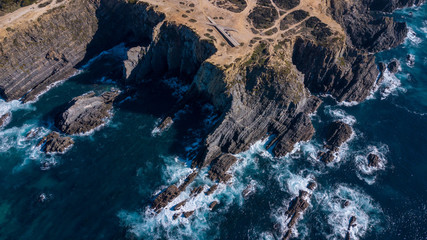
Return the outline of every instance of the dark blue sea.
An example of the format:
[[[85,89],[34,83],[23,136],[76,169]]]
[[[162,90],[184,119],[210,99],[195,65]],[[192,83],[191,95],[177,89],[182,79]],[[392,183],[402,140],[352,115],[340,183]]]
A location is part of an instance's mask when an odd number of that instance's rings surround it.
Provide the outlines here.
[[[378,60],[386,63],[395,58],[401,62],[401,71],[394,75],[387,72],[383,81],[367,100],[359,104],[347,103],[337,105],[333,99],[325,96],[324,103],[311,118],[317,130],[334,120],[341,120],[351,125],[354,133],[350,141],[341,148],[337,162],[327,166],[316,160],[316,153],[323,145],[322,139],[317,135],[309,142],[298,144],[292,153],[281,159],[274,158],[265,148],[266,139],[258,142],[248,151],[238,155],[240,160],[232,170],[234,176],[230,184],[220,186],[215,194],[208,196],[201,194],[186,204],[184,210],[197,210],[192,217],[172,220],[173,211],[167,210],[155,215],[149,207],[155,195],[170,184],[182,181],[191,171],[189,164],[203,135],[210,130],[218,117],[210,104],[202,101],[189,104],[180,111],[175,122],[169,130],[159,134],[154,128],[188,88],[174,79],[144,83],[139,92],[117,102],[113,111],[113,117],[102,127],[88,134],[74,137],[75,145],[64,154],[44,155],[36,145],[39,139],[55,128],[53,124],[55,115],[63,105],[74,97],[90,91],[100,93],[119,85],[106,74],[106,69],[112,68],[122,60],[127,47],[119,45],[93,59],[71,78],[54,86],[32,103],[22,104],[17,101],[7,102],[0,100],[0,115],[12,110],[12,121],[0,131],[0,239],[27,239],[31,240],[64,239],[123,239],[130,236],[142,239],[277,239],[283,234],[286,209],[290,201],[314,178],[319,184],[310,201],[310,207],[299,221],[296,234],[298,239],[343,239],[351,216],[357,216],[357,226],[351,229],[351,239],[427,240],[427,4],[421,7],[397,11],[393,16],[409,23],[410,31],[404,44],[394,49],[377,54]],[[366,168],[366,155],[376,153],[382,160],[381,168],[374,170]],[[206,176],[200,173],[194,184],[211,184]],[[24,137],[32,129],[37,130],[37,137],[28,140]],[[213,212],[206,207],[215,199],[220,202]],[[249,196],[243,197],[241,192],[249,186]],[[346,208],[340,207],[345,199],[352,203]],[[185,192],[176,201],[182,201],[190,192]],[[407,61],[409,53],[414,63]]]

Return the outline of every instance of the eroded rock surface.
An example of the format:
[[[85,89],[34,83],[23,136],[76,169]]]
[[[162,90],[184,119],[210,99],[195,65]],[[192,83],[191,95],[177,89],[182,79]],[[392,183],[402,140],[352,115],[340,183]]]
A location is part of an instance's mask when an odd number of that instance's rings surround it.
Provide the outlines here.
[[[287,210],[285,213],[287,217],[287,223],[286,227],[287,229],[284,235],[283,240],[286,240],[291,238],[293,229],[301,215],[303,214],[310,205],[308,201],[310,200],[311,194],[306,191],[302,190],[300,190],[299,195],[291,201]],[[316,183],[312,182],[311,181],[307,187],[308,188],[313,191],[316,187]]]
[[[340,146],[344,143],[349,140],[353,132],[352,127],[347,124],[343,122],[339,121],[335,121],[328,126],[328,132],[327,130],[325,149],[327,150],[324,152],[320,152],[319,151],[318,156],[322,162],[329,163],[333,161],[334,161],[336,155],[339,150]]]
[[[227,155],[223,155],[213,162],[211,168],[208,173],[209,178],[214,181],[225,182],[227,182],[231,177],[231,175],[227,172],[230,168],[237,160],[237,158],[230,154],[225,154]]]
[[[375,154],[371,153],[367,156],[368,163],[368,167],[377,168],[380,166],[381,160],[379,156]]]
[[[119,95],[119,91],[114,90],[110,92],[105,92],[101,95],[97,97],[94,91],[75,98],[69,103],[66,111],[58,115],[55,124],[62,132],[69,134],[83,134],[95,129],[105,123],[105,119],[111,116],[110,109],[111,111],[114,99]]]
[[[58,132],[51,132],[51,133],[44,137],[40,140],[37,146],[42,146],[42,151],[46,152],[47,153],[62,153],[66,151],[68,149],[74,144],[74,140],[70,137],[61,136]]]

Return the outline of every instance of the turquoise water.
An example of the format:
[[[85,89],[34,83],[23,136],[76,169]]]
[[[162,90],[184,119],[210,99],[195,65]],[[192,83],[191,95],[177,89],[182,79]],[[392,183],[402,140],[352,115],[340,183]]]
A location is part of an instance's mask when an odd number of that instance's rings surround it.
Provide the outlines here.
[[[274,159],[264,146],[267,140],[258,142],[248,151],[239,155],[241,161],[233,168],[234,176],[232,184],[221,186],[215,194],[208,197],[202,194],[187,204],[186,210],[198,209],[190,219],[172,220],[173,212],[168,210],[156,215],[148,209],[155,194],[169,184],[175,183],[192,171],[188,166],[203,135],[209,132],[217,117],[211,105],[202,101],[190,104],[183,109],[172,127],[161,135],[154,132],[155,126],[186,88],[178,88],[174,79],[145,83],[139,92],[119,101],[114,108],[113,116],[107,124],[89,135],[74,137],[76,144],[63,155],[46,156],[35,146],[39,139],[53,129],[53,118],[62,106],[74,97],[93,90],[99,93],[117,86],[112,75],[104,71],[117,65],[125,50],[125,46],[119,46],[97,58],[75,76],[53,88],[33,103],[25,104],[0,102],[0,112],[12,109],[12,122],[0,132],[0,239],[123,239],[131,233],[142,239],[274,239],[280,237],[284,229],[284,213],[291,199],[314,178],[320,185],[313,194],[310,207],[298,224],[298,239],[343,239],[349,218],[356,214],[358,223],[351,233],[353,237],[361,239],[427,239],[427,147],[427,21],[426,16],[427,6],[418,9],[399,11],[394,17],[408,21],[413,33],[401,47],[377,54],[379,61],[387,62],[396,57],[402,64],[402,71],[394,76],[388,75],[378,90],[366,101],[357,105],[336,105],[332,99],[326,98],[325,102],[313,117],[314,126],[319,130],[330,121],[340,119],[352,125],[355,135],[342,149],[337,163],[327,166],[315,160],[316,151],[322,147],[321,138],[316,135],[312,141],[298,145],[293,153],[282,159]],[[366,154],[376,152],[386,163],[377,171],[370,172],[363,167]],[[40,129],[37,138],[25,140],[27,132],[36,128]],[[406,54],[415,55],[415,65],[406,65]],[[209,211],[206,206],[217,199],[220,203],[214,211]],[[194,184],[209,184],[209,180],[201,174]],[[342,199],[351,200],[351,205],[345,209],[340,208]],[[251,194],[245,198],[241,193],[247,186],[251,186]]]

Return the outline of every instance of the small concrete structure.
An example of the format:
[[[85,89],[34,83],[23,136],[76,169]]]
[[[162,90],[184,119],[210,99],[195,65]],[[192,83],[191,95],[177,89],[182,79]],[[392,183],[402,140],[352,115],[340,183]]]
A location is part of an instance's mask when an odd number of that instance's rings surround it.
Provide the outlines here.
[[[239,42],[232,37],[229,33],[229,31],[234,31],[238,32],[234,29],[230,28],[219,25],[211,18],[209,17],[207,17],[210,22],[210,23],[207,24],[210,25],[216,28],[218,31],[224,38],[232,47],[236,47],[240,46]]]

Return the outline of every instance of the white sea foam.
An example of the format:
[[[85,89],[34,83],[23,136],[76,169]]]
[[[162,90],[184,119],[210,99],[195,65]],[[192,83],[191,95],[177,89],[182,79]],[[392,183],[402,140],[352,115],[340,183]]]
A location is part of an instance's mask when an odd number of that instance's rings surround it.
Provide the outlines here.
[[[405,92],[406,90],[402,87],[401,86],[401,82],[395,75],[391,73],[386,69],[383,75],[383,79],[379,87],[379,91],[381,96],[381,100],[383,100],[387,98],[390,94],[395,95],[400,91],[401,92]]]
[[[387,162],[386,155],[389,151],[388,145],[383,144],[377,144],[379,146],[369,145],[364,149],[351,154],[355,156],[355,164],[357,168],[357,174],[358,178],[364,181],[369,184],[373,184],[376,179],[378,171],[385,170]],[[367,157],[371,153],[376,155],[380,158],[380,162],[378,167],[369,167]]]
[[[23,109],[27,110],[31,110],[34,111],[35,109],[35,107],[30,104],[24,104],[17,100],[14,100],[7,102],[1,99],[0,100],[0,116],[1,116],[9,112],[12,112]]]
[[[333,232],[325,237],[328,239],[344,239],[348,228],[350,218],[353,216],[357,217],[356,225],[350,229],[350,235],[351,239],[358,239],[362,237],[369,231],[380,228],[378,225],[382,216],[382,209],[375,203],[371,197],[360,190],[341,184],[332,189],[328,189],[325,191],[317,191],[313,194],[320,209],[326,213],[328,217],[327,221]],[[343,208],[343,204],[346,200],[350,202],[349,206]]]
[[[325,113],[331,116],[334,121],[336,121],[338,120],[343,122],[347,124],[352,126],[353,125],[356,123],[356,119],[354,116],[347,114],[344,110],[337,108],[335,108],[329,105],[325,107]]]
[[[419,38],[414,30],[410,27],[408,27],[407,39],[414,45],[417,45],[421,43],[422,42],[421,38]]]
[[[341,102],[340,102],[336,105],[340,106],[344,106],[348,107],[357,105],[360,103],[356,101],[349,101],[351,102],[343,101]]]
[[[230,170],[233,176],[231,180],[226,184],[220,183],[216,191],[212,194],[208,196],[202,192],[195,197],[191,197],[191,189],[196,186],[203,186],[205,191],[214,184],[207,176],[208,169],[203,169],[189,187],[157,214],[148,206],[143,211],[139,212],[119,211],[118,216],[121,220],[122,224],[128,227],[129,231],[141,239],[152,238],[185,239],[200,239],[213,238],[216,236],[206,235],[206,231],[211,228],[213,223],[209,221],[209,216],[213,214],[224,214],[229,208],[232,205],[242,206],[245,199],[242,194],[248,185],[253,184],[253,192],[262,187],[257,182],[247,177],[245,173],[248,169],[257,170],[257,165],[254,156],[262,149],[268,154],[264,147],[266,140],[256,143],[251,149],[244,153],[237,155],[240,160]],[[165,185],[155,193],[157,194],[168,185],[172,184],[181,184],[184,180],[193,170],[187,167],[184,160],[174,157],[164,157],[166,165],[163,171],[163,181]],[[173,220],[175,213],[181,214],[189,211],[195,211],[193,215],[188,219],[180,216]],[[208,206],[214,201],[218,201],[221,207],[213,212],[211,212]],[[187,203],[175,212],[173,206],[187,199]]]
[[[411,68],[413,68],[415,63],[416,58],[414,54],[408,54],[406,61],[406,65]]]

